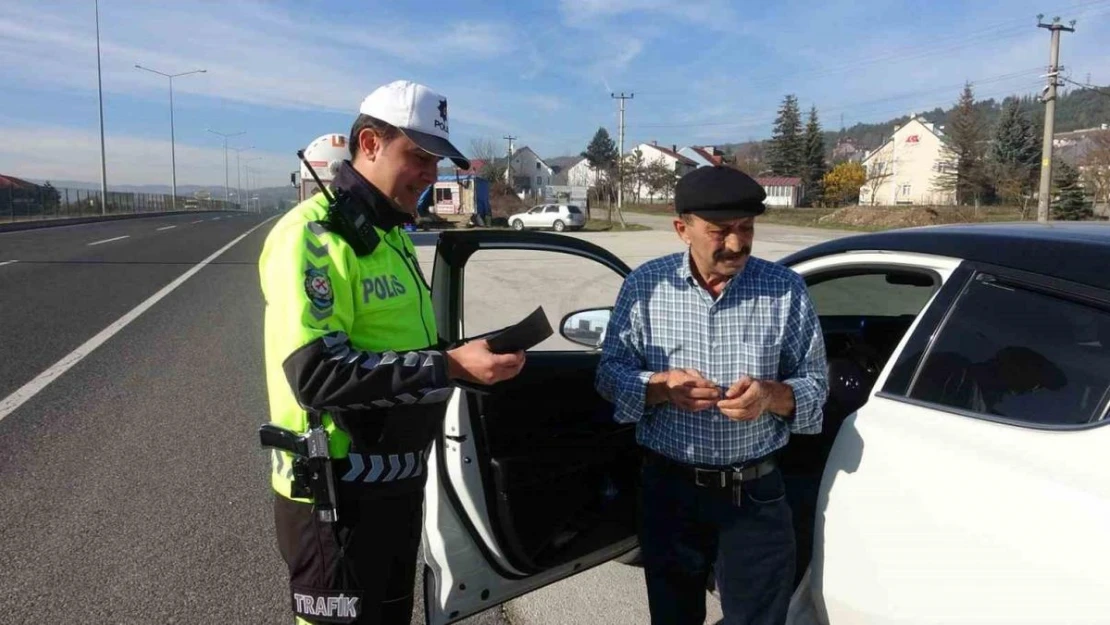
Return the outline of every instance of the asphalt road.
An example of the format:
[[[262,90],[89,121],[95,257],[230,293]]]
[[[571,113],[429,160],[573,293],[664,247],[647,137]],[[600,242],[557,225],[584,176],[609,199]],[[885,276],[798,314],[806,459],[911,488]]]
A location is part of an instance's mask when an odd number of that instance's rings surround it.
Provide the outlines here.
[[[262,302],[255,263],[272,222],[256,215],[202,213],[0,233],[0,446],[0,537],[4,571],[0,589],[0,623],[49,622],[173,623],[182,622],[289,623],[285,570],[274,544],[267,461],[257,442],[257,426],[267,418],[262,357]],[[610,563],[464,621],[469,625],[530,625],[577,622],[646,623],[646,598],[638,569]],[[634,265],[681,247],[672,232],[582,233]],[[757,230],[756,254],[771,258],[837,234],[767,226]],[[630,215],[630,219],[666,229],[666,218]],[[431,247],[418,248],[425,271],[430,273]],[[413,623],[422,623],[419,586]]]
[[[3,581],[0,585],[0,622],[115,623],[288,623],[286,574],[274,542],[266,456],[257,444],[257,426],[267,418],[262,358],[262,301],[257,278],[257,259],[270,223],[255,215],[200,214],[43,229],[0,234],[0,354],[0,543],[3,555]],[[160,290],[247,232],[251,232],[46,384],[41,375]],[[498,608],[467,622],[493,625],[505,622]],[[30,384],[39,391],[17,407],[12,394]],[[422,606],[416,606],[413,622],[422,623]]]

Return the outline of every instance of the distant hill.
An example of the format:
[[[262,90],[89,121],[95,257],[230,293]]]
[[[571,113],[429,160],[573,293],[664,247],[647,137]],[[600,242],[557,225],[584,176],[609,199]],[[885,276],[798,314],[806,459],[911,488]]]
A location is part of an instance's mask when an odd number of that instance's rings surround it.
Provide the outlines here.
[[[1055,133],[1096,127],[1103,123],[1110,123],[1110,90],[1074,89],[1060,96],[1057,102],[1055,120]],[[890,135],[895,126],[903,124],[909,120],[909,116],[905,115],[882,122],[866,124],[860,123],[840,131],[825,130],[825,146],[831,151],[839,139],[851,139],[860,148],[873,149],[882,144]],[[977,102],[976,106],[988,128],[993,129],[1007,100],[989,99]],[[1043,128],[1044,106],[1034,95],[1019,98],[1020,107],[1030,118],[1038,129]],[[917,116],[940,126],[946,125],[955,107],[954,103],[949,109],[938,107],[931,110],[918,112]],[[729,153],[745,153],[764,140],[719,145],[719,149]],[[822,124],[828,129],[828,119]],[[1038,141],[1042,131],[1038,130]]]

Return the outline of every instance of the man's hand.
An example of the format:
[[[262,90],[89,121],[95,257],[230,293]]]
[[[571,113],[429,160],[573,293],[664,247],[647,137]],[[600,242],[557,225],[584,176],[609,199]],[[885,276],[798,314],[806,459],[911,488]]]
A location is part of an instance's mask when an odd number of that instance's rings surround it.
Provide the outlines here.
[[[717,406],[725,416],[732,420],[739,421],[748,421],[759,417],[769,408],[770,400],[770,393],[766,384],[749,376],[743,376],[726,391],[724,399],[717,403]]]
[[[478,339],[466,343],[457,348],[446,352],[449,377],[486,385],[491,385],[514,377],[519,374],[525,362],[525,355],[523,351],[507,354],[496,354],[490,351],[488,343],[485,339]]]
[[[695,369],[677,369],[654,374],[649,380],[646,401],[649,406],[667,401],[683,409],[696,412],[713,407],[721,396],[717,385],[706,379]]]
[[[770,411],[785,418],[792,417],[794,410],[794,398],[792,386],[775,381],[757,380],[745,374],[725,392],[725,398],[716,404],[723,414],[731,420],[740,421],[748,421],[756,419],[766,412]]]

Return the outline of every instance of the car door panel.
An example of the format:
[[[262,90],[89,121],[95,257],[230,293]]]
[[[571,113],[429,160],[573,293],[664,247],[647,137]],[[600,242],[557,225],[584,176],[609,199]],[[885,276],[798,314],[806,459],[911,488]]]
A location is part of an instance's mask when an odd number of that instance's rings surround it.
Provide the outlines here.
[[[1110,606],[1110,585],[1099,572],[1110,555],[1110,542],[1102,538],[1101,526],[1110,513],[1110,488],[1102,455],[1110,436],[1108,428],[1092,427],[1073,431],[1017,426],[903,398],[923,357],[973,276],[974,268],[965,263],[949,274],[945,284],[899,342],[863,406],[847,415],[828,453],[815,506],[812,561],[796,591],[788,622],[794,625],[814,623],[867,624],[1103,622]]]
[[[606,561],[635,547],[635,503],[639,464],[633,427],[612,420],[613,407],[594,390],[599,353],[595,351],[532,351],[519,377],[490,387],[469,386],[457,390],[448,405],[443,435],[436,443],[429,467],[424,541],[426,564],[426,619],[429,624],[448,623]],[[587,242],[544,233],[457,232],[441,235],[432,282],[441,337],[447,344],[462,340],[461,296],[467,258],[479,249],[528,249],[565,252],[594,260],[625,276],[629,270],[617,257]]]

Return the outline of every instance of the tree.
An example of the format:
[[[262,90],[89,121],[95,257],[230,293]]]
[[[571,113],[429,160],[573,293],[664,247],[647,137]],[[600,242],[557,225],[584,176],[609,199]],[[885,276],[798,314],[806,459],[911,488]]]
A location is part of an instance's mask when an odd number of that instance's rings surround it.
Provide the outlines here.
[[[873,206],[878,203],[878,192],[884,183],[893,173],[893,161],[885,156],[876,155],[867,166],[865,170],[865,181],[860,191],[860,199],[861,203],[865,202]]]
[[[1083,220],[1092,218],[1094,213],[1092,207],[1079,183],[1079,174],[1077,170],[1066,162],[1060,162],[1057,170],[1056,183],[1058,199],[1052,204],[1052,217],[1056,220]]]
[[[656,195],[664,195],[668,197],[672,194],[677,181],[677,177],[674,170],[661,160],[655,160],[648,164],[643,173],[644,182],[648,189],[650,197],[653,201]]]
[[[487,180],[493,182],[504,180],[505,174],[505,164],[497,162],[501,157],[496,146],[491,139],[472,139],[471,144],[471,161],[483,161],[477,174]]]
[[[754,178],[763,175],[768,169],[766,164],[764,142],[753,142],[744,147],[743,151],[738,150],[731,152],[731,165],[735,168],[745,173]]]
[[[637,149],[623,159],[623,192],[634,197],[638,202],[641,196],[641,190],[645,183],[644,179],[646,166],[642,150]]]
[[[1033,133],[1032,123],[1021,110],[1019,101],[1011,97],[1004,105],[1001,116],[995,129],[994,138],[988,153],[988,168],[990,180],[999,196],[1008,202],[1023,205],[1023,219],[1039,170],[1040,148]]]
[[[822,131],[818,119],[817,110],[814,105],[810,111],[805,136],[805,169],[803,179],[803,194],[808,204],[821,197],[821,185],[828,168],[825,158],[825,146]]]
[[[1093,135],[1090,139],[1091,145],[1081,162],[1082,168],[1081,177],[1085,186],[1091,189],[1096,203],[1110,202],[1110,129]]]
[[[834,206],[839,206],[858,197],[861,188],[867,181],[866,171],[860,163],[848,161],[838,164],[824,176],[822,181],[823,195],[825,202]]]
[[[970,83],[966,83],[955,109],[950,116],[946,132],[946,140],[942,148],[941,161],[941,171],[934,179],[934,187],[941,191],[955,193],[956,204],[965,204],[973,201],[977,207],[987,190],[987,174],[984,160],[985,126],[977,109]]]
[[[594,170],[598,176],[597,188],[599,192],[604,194],[609,199],[609,221],[612,222],[612,192],[615,188],[612,182],[614,178],[614,170],[618,162],[619,155],[615,144],[605,127],[599,127],[586,149],[581,155],[585,158],[590,168]],[[623,226],[624,224],[623,215],[618,214]]]
[[[778,176],[802,176],[805,168],[805,145],[797,99],[792,95],[787,95],[778,113],[768,151],[768,164],[772,174]]]

